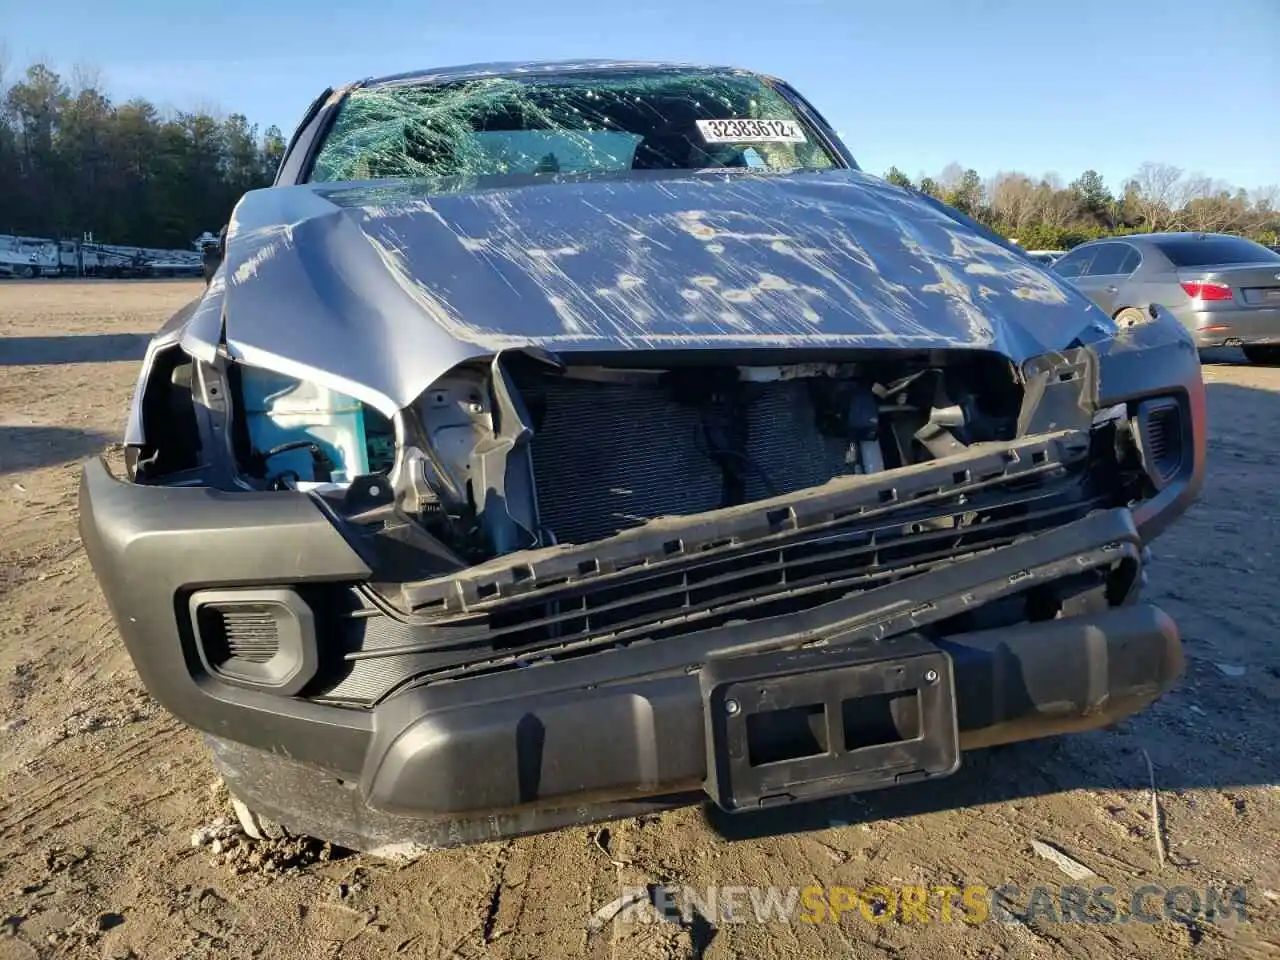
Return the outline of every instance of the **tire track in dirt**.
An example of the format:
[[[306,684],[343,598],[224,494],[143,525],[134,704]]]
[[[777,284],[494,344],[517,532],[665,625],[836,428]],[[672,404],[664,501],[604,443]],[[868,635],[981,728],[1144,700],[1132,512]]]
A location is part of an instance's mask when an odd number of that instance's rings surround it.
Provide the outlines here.
[[[0,841],[17,829],[45,812],[57,810],[68,802],[82,803],[86,795],[103,790],[116,780],[136,773],[131,763],[138,763],[151,759],[163,751],[179,735],[187,731],[176,723],[156,724],[158,729],[136,737],[106,757],[95,757],[93,766],[88,769],[73,766],[58,779],[44,785],[42,789],[23,795],[9,817],[0,818]]]

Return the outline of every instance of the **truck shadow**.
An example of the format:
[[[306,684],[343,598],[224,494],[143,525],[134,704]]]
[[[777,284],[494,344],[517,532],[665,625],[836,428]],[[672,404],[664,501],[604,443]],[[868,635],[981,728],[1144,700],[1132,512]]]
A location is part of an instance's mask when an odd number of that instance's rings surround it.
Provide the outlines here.
[[[1202,365],[1243,365],[1248,366],[1252,363],[1245,357],[1243,351],[1237,347],[1217,347],[1200,350]]]
[[[151,336],[147,334],[121,333],[117,334],[97,334],[0,338],[0,366],[49,365],[138,361],[142,359]]]
[[[710,827],[729,840],[822,830],[834,825],[861,824],[1078,791],[1149,791],[1148,756],[1159,791],[1202,790],[1222,795],[1236,789],[1280,784],[1280,742],[1270,733],[1280,695],[1280,665],[1275,654],[1280,615],[1271,602],[1280,587],[1280,567],[1271,558],[1280,555],[1280,523],[1276,523],[1275,478],[1280,456],[1273,425],[1280,420],[1280,381],[1268,390],[1217,381],[1208,384],[1208,464],[1205,483],[1197,504],[1151,544],[1154,555],[1142,599],[1160,606],[1176,620],[1184,646],[1185,670],[1175,687],[1152,705],[1109,729],[964,753],[961,769],[951,777],[843,798],[750,813],[728,814],[708,803],[705,809]],[[1259,376],[1269,383],[1271,373],[1259,367]]]
[[[97,432],[64,427],[0,425],[0,477],[84,459],[101,451],[113,442],[113,438]]]
[[[1151,753],[1159,791],[1180,791],[1198,788],[1217,790],[1258,781],[1258,769],[1232,776],[1228,771],[1201,764],[1193,768],[1160,764],[1155,755],[1178,754],[1178,742],[1165,731],[1156,734],[1164,749],[1153,749],[1153,737],[1138,732],[1144,724],[1133,723],[1133,730],[1120,729],[1027,742],[965,753],[961,769],[950,778],[761,812],[727,814],[709,802],[703,805],[706,821],[724,840],[737,841],[816,831],[1019,801],[1078,790],[1144,792],[1151,788],[1143,751]]]

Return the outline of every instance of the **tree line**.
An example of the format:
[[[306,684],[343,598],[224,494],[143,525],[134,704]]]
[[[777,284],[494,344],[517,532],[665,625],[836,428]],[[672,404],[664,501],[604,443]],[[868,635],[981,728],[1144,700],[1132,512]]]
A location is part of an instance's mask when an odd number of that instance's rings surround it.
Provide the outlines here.
[[[1201,175],[1189,175],[1172,164],[1146,163],[1114,194],[1095,170],[1088,170],[1066,185],[1053,173],[1036,179],[1020,172],[1002,172],[984,181],[977,171],[951,164],[937,177],[923,176],[915,183],[895,166],[884,175],[890,182],[920,190],[953,206],[1009,239],[1016,239],[1025,249],[1066,249],[1092,238],[1129,233],[1185,230],[1239,234],[1269,245],[1280,244],[1280,212],[1276,185],[1247,191]]]
[[[91,71],[78,71],[69,81],[45,64],[35,63],[13,82],[5,83],[3,59],[0,55],[0,233],[75,240],[90,231],[97,242],[186,249],[202,231],[218,231],[243,192],[270,183],[285,146],[280,130],[272,125],[263,134],[240,113],[220,118],[205,110],[164,113],[144,98],[114,104]]]
[[[203,231],[220,229],[241,194],[271,182],[285,145],[280,129],[272,125],[262,133],[240,113],[219,117],[207,110],[163,112],[145,98],[113,103],[92,70],[76,69],[69,79],[43,63],[33,64],[11,82],[6,82],[4,50],[0,48],[0,233],[65,238],[91,233],[97,241],[141,246],[186,247]],[[931,194],[1029,249],[1064,249],[1089,238],[1120,233],[1180,229],[1239,233],[1269,244],[1280,244],[1280,214],[1276,187],[1247,191],[1164,164],[1146,163],[1114,193],[1092,169],[1065,185],[1055,173],[1036,178],[1020,172],[1002,172],[984,181],[977,171],[953,163],[936,176],[921,176],[915,183],[895,166],[885,174],[887,180]]]

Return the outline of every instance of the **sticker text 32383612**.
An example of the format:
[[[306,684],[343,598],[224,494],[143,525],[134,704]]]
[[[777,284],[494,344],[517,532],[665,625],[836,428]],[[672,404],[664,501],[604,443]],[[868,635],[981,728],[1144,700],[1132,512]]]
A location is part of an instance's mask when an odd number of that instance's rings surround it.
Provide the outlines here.
[[[707,144],[754,142],[795,143],[806,143],[806,138],[800,124],[791,120],[745,119],[700,119],[695,122],[703,139]]]

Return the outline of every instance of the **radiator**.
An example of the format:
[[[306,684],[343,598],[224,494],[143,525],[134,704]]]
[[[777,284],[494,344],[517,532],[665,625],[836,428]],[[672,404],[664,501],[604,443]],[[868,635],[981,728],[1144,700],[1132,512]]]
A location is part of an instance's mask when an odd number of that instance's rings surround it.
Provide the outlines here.
[[[709,457],[700,429],[702,414],[695,408],[670,399],[657,384],[623,384],[562,380],[545,384],[538,391],[545,413],[531,445],[541,522],[562,543],[585,543],[664,515],[691,515],[724,506],[724,483],[720,467]],[[746,454],[769,481],[750,471],[744,474],[747,501],[820,484],[841,473],[853,472],[854,464],[846,462],[847,442],[818,433],[805,381],[793,380],[764,384],[749,408]]]

